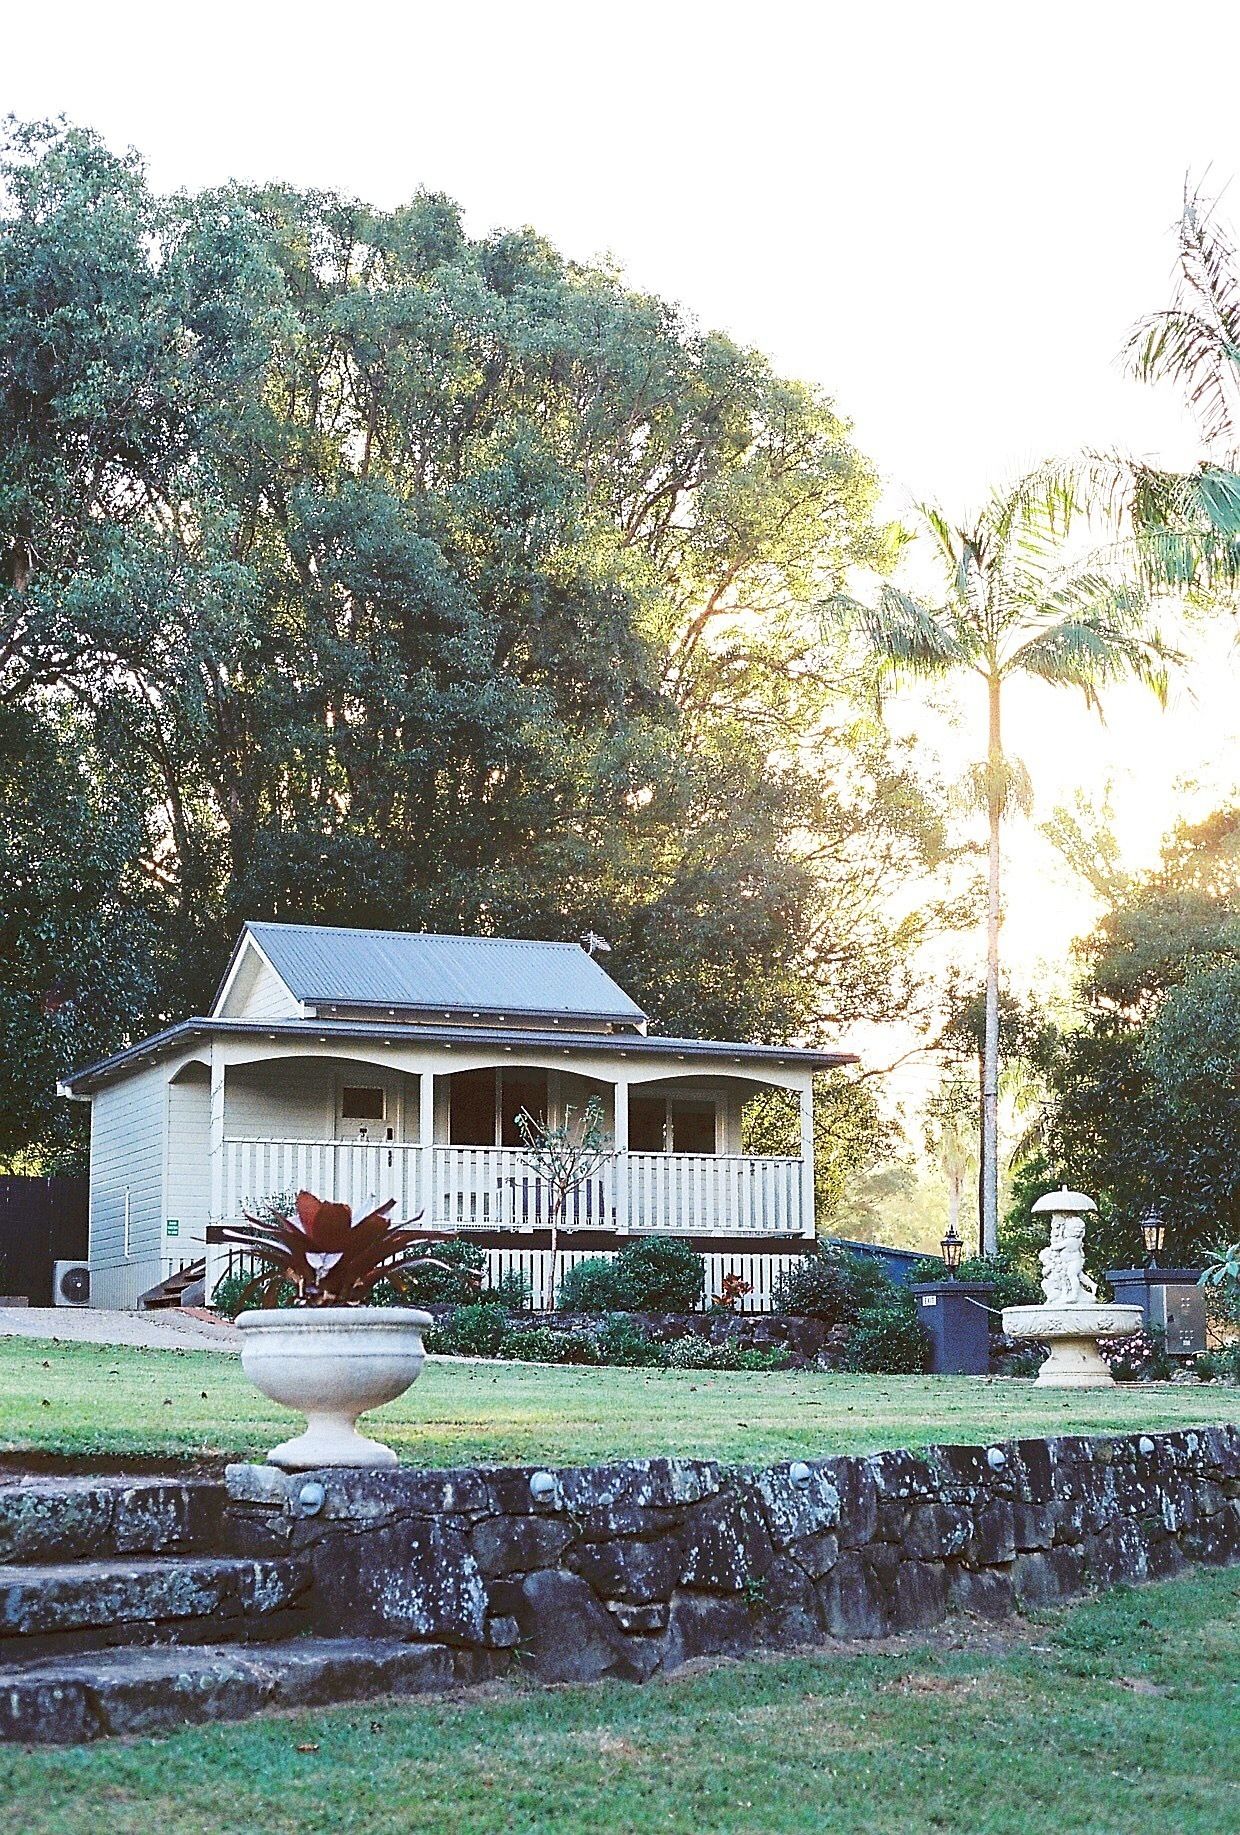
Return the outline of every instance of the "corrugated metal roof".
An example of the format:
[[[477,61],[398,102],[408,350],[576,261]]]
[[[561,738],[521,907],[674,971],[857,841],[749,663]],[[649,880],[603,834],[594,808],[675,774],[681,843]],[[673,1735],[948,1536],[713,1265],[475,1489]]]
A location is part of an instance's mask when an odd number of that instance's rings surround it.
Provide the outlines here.
[[[735,1043],[632,1034],[601,1033],[573,1035],[536,1029],[465,1026],[386,1027],[378,1021],[304,1019],[275,1021],[197,1017],[182,1022],[61,1079],[64,1091],[82,1094],[117,1076],[199,1039],[209,1040],[212,1035],[315,1039],[325,1043],[335,1038],[381,1041],[408,1048],[465,1046],[471,1052],[481,1045],[511,1050],[552,1051],[567,1058],[581,1054],[599,1054],[622,1059],[665,1059],[699,1064],[728,1062],[822,1070],[857,1062],[855,1054],[785,1046]],[[447,1060],[442,1075],[453,1068]]]
[[[296,1000],[317,1006],[344,1005],[464,1013],[542,1015],[552,1018],[641,1022],[647,1016],[583,948],[574,943],[412,933],[252,921],[245,926]]]

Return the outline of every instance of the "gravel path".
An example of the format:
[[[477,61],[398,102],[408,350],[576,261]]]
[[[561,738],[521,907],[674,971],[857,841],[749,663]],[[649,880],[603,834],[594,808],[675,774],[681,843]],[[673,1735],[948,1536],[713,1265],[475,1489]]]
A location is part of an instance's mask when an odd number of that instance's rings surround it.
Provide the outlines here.
[[[212,1350],[236,1354],[239,1349],[239,1335],[231,1325],[213,1323],[173,1309],[145,1312],[66,1307],[28,1308],[0,1307],[0,1335],[142,1348]]]

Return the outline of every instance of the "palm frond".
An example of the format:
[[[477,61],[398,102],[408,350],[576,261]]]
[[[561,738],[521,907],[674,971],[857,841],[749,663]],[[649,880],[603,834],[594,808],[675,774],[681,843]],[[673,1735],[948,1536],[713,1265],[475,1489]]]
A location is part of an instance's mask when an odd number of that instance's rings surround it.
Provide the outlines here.
[[[1136,532],[1142,569],[1151,586],[1174,591],[1194,591],[1203,594],[1234,591],[1240,584],[1240,473],[1221,467],[1203,467],[1196,473],[1181,475],[1134,465],[1131,475],[1130,513]]]
[[[1075,460],[1048,459],[1014,481],[994,492],[983,519],[1004,546],[1034,530],[1045,532],[1056,540],[1067,534],[1083,503],[1079,463]]]
[[[1065,616],[1027,641],[1014,655],[1009,666],[1056,686],[1079,688],[1091,710],[1101,713],[1100,689],[1123,679],[1137,680],[1153,692],[1161,705],[1165,705],[1169,686],[1168,665],[1181,659],[1155,632],[1143,633],[1134,629],[1123,619],[1111,623],[1101,611]]]
[[[1005,755],[993,764],[980,762],[968,767],[963,782],[963,802],[968,809],[986,811],[992,808],[1002,817],[1016,811],[1026,816],[1031,813],[1034,799],[1031,776],[1024,762],[1015,756]]]
[[[967,641],[951,620],[895,586],[884,583],[873,605],[846,595],[834,595],[822,608],[827,616],[860,633],[868,650],[893,672],[921,676],[938,676],[971,658]]]
[[[1235,248],[1217,220],[1214,204],[1195,191],[1185,195],[1179,233],[1177,298],[1170,308],[1141,320],[1129,338],[1125,353],[1132,373],[1144,380],[1174,379],[1183,387],[1207,444],[1234,439],[1240,424],[1240,289]]]

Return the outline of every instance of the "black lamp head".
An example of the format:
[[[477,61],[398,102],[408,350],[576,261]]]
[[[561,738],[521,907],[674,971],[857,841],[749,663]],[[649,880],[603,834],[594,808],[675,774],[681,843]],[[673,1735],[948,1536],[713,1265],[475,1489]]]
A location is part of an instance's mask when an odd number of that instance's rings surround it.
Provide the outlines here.
[[[1163,1249],[1165,1233],[1165,1222],[1161,1215],[1155,1211],[1151,1211],[1141,1221],[1140,1225],[1145,1251],[1150,1263],[1154,1263]]]

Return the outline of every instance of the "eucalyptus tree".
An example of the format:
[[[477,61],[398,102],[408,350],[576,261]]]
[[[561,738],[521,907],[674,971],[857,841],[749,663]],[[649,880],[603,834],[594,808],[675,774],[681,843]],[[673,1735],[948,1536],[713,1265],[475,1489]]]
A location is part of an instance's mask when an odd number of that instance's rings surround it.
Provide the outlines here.
[[[863,732],[817,640],[813,608],[858,566],[885,566],[892,537],[877,519],[878,480],[832,400],[605,270],[571,263],[531,231],[470,238],[451,199],[421,193],[389,212],[331,193],[260,184],[160,199],[138,160],[75,128],[16,125],[0,149],[0,698],[25,711],[42,695],[84,713],[103,776],[131,786],[143,807],[137,870],[157,935],[158,986],[140,1020],[150,1028],[206,997],[237,920],[251,914],[560,937],[603,929],[624,980],[665,1028],[784,1040],[899,1011],[906,991],[909,926],[890,917],[895,880],[932,875],[943,841],[942,808],[873,723]]]
[[[1016,675],[1080,691],[1090,709],[1101,711],[1101,694],[1113,682],[1135,677],[1165,701],[1170,652],[1153,625],[1147,595],[1118,550],[1076,554],[1067,538],[1078,505],[1065,470],[1047,468],[993,494],[980,514],[966,526],[953,525],[939,507],[922,505],[917,514],[940,571],[941,592],[929,601],[886,584],[872,603],[836,599],[833,612],[851,619],[881,677],[976,678],[985,692],[986,749],[971,784],[986,815],[988,835],[986,976],[982,1106],[982,1249],[987,1254],[997,1248],[1001,877],[1001,832],[1005,815],[1030,801],[1030,783],[1024,766],[1006,753],[1003,741],[1003,690]]]

